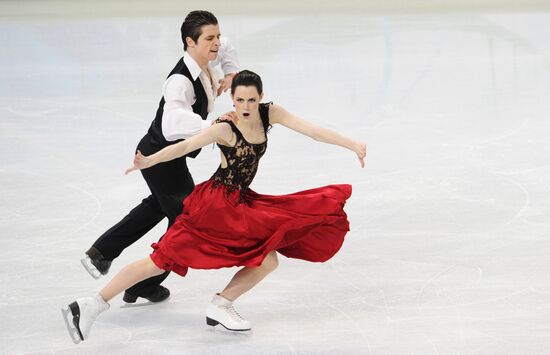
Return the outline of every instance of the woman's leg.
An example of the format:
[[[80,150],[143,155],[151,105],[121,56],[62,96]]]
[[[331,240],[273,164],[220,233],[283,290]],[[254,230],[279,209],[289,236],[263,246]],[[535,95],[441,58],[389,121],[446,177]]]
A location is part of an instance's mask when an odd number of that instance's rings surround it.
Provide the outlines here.
[[[243,318],[233,307],[233,301],[252,288],[277,267],[278,263],[276,252],[273,251],[266,256],[261,266],[257,267],[246,267],[237,272],[230,282],[220,294],[214,296],[206,312],[206,323],[211,326],[215,326],[220,324],[229,330],[238,331],[243,331],[250,330],[251,326],[250,322]]]
[[[231,301],[235,300],[243,294],[251,289],[270,273],[276,269],[278,265],[278,261],[276,252],[272,251],[265,258],[261,266],[253,268],[249,267],[245,267],[236,273],[232,279],[222,292],[219,295]]]
[[[88,338],[92,326],[98,316],[109,308],[108,301],[121,292],[138,282],[150,277],[164,273],[164,271],[156,266],[148,256],[147,258],[137,261],[127,266],[118,273],[97,295],[90,297],[79,298],[62,310],[65,323],[73,342],[78,343]]]
[[[153,262],[150,257],[148,257],[132,263],[128,265],[119,272],[100,292],[101,297],[107,302],[120,293],[137,283],[148,278],[159,275],[165,272],[165,270],[158,268]]]

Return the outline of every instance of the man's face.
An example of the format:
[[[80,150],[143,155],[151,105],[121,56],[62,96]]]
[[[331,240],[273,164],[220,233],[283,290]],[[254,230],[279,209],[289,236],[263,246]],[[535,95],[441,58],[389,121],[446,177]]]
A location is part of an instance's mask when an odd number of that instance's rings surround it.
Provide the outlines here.
[[[198,60],[207,62],[215,60],[217,56],[220,45],[220,31],[218,25],[205,25],[201,27],[202,33],[195,43],[189,36],[187,39],[188,49],[193,48],[194,53]]]

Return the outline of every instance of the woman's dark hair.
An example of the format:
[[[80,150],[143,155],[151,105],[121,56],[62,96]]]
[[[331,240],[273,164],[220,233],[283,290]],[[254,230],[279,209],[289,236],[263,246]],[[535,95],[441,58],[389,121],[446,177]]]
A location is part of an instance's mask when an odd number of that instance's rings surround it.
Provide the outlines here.
[[[189,37],[196,43],[202,32],[202,26],[209,25],[218,25],[218,20],[211,12],[200,10],[189,12],[182,24],[181,29],[181,36],[184,46],[184,50],[187,50],[186,38]]]
[[[231,88],[231,95],[235,95],[235,91],[238,86],[253,86],[256,88],[259,95],[262,95],[263,91],[263,86],[262,81],[259,75],[251,71],[247,70],[242,70],[233,78]],[[272,126],[269,122],[269,108],[272,102],[267,103],[260,103],[259,109],[260,111],[260,116],[266,133],[270,130]]]
[[[256,87],[259,95],[262,95],[263,91],[263,86],[262,81],[259,75],[251,71],[247,70],[242,70],[233,78],[231,88],[231,94],[234,94],[237,86],[252,86]]]

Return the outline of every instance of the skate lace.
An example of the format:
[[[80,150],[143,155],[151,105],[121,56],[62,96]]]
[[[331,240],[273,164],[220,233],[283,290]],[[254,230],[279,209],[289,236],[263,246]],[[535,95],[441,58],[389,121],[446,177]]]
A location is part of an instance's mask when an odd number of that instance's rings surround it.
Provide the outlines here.
[[[235,319],[240,321],[244,321],[244,318],[236,311],[232,305],[225,308],[229,311],[229,312],[231,316]]]

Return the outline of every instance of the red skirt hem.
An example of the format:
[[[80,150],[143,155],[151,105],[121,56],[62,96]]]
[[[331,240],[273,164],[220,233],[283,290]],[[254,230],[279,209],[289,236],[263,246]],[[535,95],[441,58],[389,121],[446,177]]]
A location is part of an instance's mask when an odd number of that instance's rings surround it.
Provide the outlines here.
[[[154,251],[150,256],[155,265],[165,270],[173,271],[182,276],[186,275],[189,267],[196,269],[214,269],[237,266],[257,267],[261,265],[265,257],[274,250],[287,257],[300,259],[312,262],[324,262],[330,259],[340,250],[346,234],[349,230],[349,223],[343,208],[352,191],[351,185],[331,185],[287,195],[272,196],[258,194],[252,191],[248,193],[249,204],[235,204],[237,192],[228,196],[224,186],[213,188],[210,180],[197,186],[193,192],[184,202],[184,210],[167,232],[161,241],[152,245]]]

